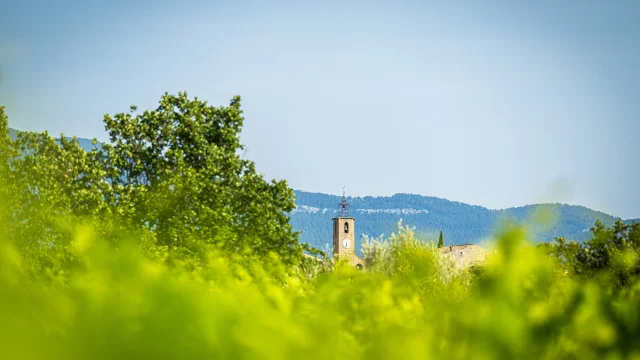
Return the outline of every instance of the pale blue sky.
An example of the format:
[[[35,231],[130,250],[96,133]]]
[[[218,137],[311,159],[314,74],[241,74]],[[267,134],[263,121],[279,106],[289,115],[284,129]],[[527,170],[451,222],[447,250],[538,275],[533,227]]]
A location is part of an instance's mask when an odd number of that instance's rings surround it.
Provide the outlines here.
[[[401,192],[436,196],[497,209],[543,201],[557,201],[584,205],[625,218],[640,217],[639,165],[640,101],[640,2],[538,1],[516,6],[514,1],[460,2],[391,1],[370,3],[330,2],[237,2],[35,1],[23,0],[3,5],[0,14],[0,103],[7,106],[11,126],[25,130],[41,130],[106,140],[101,115],[127,111],[130,104],[145,108],[155,107],[161,93],[185,90],[216,105],[226,104],[236,94],[243,96],[246,120],[243,136],[250,157],[267,178],[287,179],[292,188],[338,194],[345,184],[350,195],[389,195]]]

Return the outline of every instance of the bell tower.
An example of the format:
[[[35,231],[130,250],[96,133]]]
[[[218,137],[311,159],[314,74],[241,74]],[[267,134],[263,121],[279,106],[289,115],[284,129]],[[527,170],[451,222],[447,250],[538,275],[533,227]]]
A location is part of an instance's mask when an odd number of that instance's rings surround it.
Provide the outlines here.
[[[350,216],[349,209],[350,205],[347,201],[343,189],[343,196],[342,200],[338,205],[338,216],[332,219],[333,221],[333,256],[339,260],[346,259],[354,266],[362,269],[364,262],[355,252],[355,226],[354,228],[355,218]]]

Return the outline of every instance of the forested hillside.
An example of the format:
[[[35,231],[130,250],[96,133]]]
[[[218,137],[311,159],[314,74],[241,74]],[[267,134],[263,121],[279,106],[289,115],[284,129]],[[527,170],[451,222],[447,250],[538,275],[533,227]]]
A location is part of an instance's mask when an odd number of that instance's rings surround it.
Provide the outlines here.
[[[494,210],[439,198],[409,194],[397,194],[390,197],[355,197],[347,199],[351,204],[351,215],[356,218],[356,248],[360,250],[362,235],[377,237],[382,234],[387,235],[396,230],[398,221],[402,218],[403,224],[414,227],[419,238],[432,241],[438,238],[441,229],[444,233],[444,244],[479,243],[491,236],[503,221],[515,221],[528,225],[533,239],[539,242],[552,240],[560,236],[577,241],[588,240],[591,234],[589,230],[597,219],[609,226],[616,222],[616,217],[584,207],[559,204],[540,204],[500,210]],[[291,215],[291,222],[294,229],[301,231],[301,241],[306,242],[317,248],[324,249],[330,245],[332,232],[331,225],[331,218],[335,217],[340,196],[306,192],[296,190],[296,203],[297,207]]]

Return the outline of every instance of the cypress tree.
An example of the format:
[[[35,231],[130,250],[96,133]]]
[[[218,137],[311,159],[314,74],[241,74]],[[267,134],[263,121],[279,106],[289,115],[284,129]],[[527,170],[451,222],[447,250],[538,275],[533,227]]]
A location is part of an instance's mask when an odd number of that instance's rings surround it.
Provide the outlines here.
[[[443,247],[444,243],[443,242],[443,234],[442,230],[441,230],[438,243],[437,248],[439,248]]]

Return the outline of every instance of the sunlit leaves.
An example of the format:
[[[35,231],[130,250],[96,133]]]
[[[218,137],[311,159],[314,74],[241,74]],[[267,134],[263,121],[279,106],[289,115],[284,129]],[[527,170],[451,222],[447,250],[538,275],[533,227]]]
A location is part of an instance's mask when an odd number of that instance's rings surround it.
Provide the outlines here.
[[[239,136],[244,119],[240,107],[240,97],[234,97],[228,107],[213,107],[198,99],[190,100],[184,92],[176,96],[164,94],[156,110],[139,113],[132,107],[131,112],[105,116],[105,123],[112,144],[103,146],[108,155],[105,162],[106,168],[111,169],[109,180],[114,184],[118,204],[130,209],[136,222],[148,226],[156,235],[159,243],[171,247],[180,247],[195,238],[215,244],[230,251],[243,251],[246,247],[263,254],[275,252],[289,261],[299,258],[301,251],[296,236],[291,230],[286,213],[293,209],[293,194],[284,181],[267,182],[256,171],[253,163],[239,156],[239,151],[243,148],[239,141]]]
[[[175,95],[164,94],[157,108],[140,112],[133,105],[128,113],[105,115],[104,122],[111,142],[99,144],[94,138],[92,152],[82,149],[76,139],[54,138],[47,133],[20,132],[16,141],[9,140],[7,118],[0,108],[0,171],[2,210],[7,238],[14,239],[24,257],[37,273],[46,269],[54,276],[68,272],[73,265],[78,248],[73,236],[60,221],[92,224],[105,242],[117,248],[122,240],[119,229],[140,234],[140,247],[150,256],[172,264],[189,263],[194,269],[199,267],[210,247],[232,253],[250,252],[263,257],[275,252],[287,263],[298,263],[302,252],[297,235],[292,231],[287,214],[294,208],[293,193],[284,181],[267,182],[257,171],[253,163],[239,155],[242,148],[239,137],[243,122],[240,97],[234,97],[229,106],[214,107],[198,99],[188,99],[186,92]]]
[[[39,280],[30,279],[17,252],[8,247],[0,248],[0,315],[3,320],[0,342],[4,353],[12,357],[61,359],[89,357],[99,352],[101,358],[187,357],[191,358],[314,359],[338,358],[359,359],[392,358],[413,359],[436,358],[459,359],[483,359],[630,358],[640,350],[636,340],[640,330],[640,298],[637,292],[615,297],[598,283],[559,275],[554,260],[528,245],[522,232],[508,231],[501,236],[522,237],[517,239],[500,239],[496,254],[481,274],[471,281],[463,271],[448,279],[437,275],[448,268],[446,264],[428,259],[437,255],[431,245],[415,241],[409,229],[401,228],[378,268],[360,271],[340,263],[334,271],[309,278],[295,267],[282,263],[277,256],[259,257],[250,254],[233,256],[217,251],[209,251],[197,272],[178,266],[170,268],[141,257],[138,251],[126,246],[113,251],[101,245],[90,226],[77,226],[73,236],[79,264],[66,283],[42,287]],[[505,244],[520,244],[513,252],[505,253]]]

